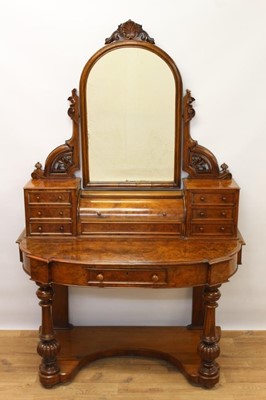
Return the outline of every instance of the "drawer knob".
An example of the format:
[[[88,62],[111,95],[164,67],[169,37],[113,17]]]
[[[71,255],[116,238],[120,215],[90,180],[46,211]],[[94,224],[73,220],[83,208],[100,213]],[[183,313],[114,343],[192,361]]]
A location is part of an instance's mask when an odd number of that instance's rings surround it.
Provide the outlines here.
[[[205,215],[205,212],[202,211],[198,214],[202,217],[206,216]]]
[[[58,201],[59,199],[61,201],[63,198],[60,194],[58,197]]]
[[[41,232],[42,232],[42,226],[38,226],[38,231]]]
[[[168,213],[164,212],[161,214],[165,217],[167,214]]]
[[[220,227],[220,231],[223,232],[225,231],[225,227],[221,226],[223,227]]]
[[[40,216],[42,215],[42,212],[40,211],[38,211],[37,215]]]
[[[62,224],[60,227],[60,231],[64,231],[64,226]]]
[[[98,217],[101,217],[102,215],[103,214],[99,211],[96,212],[96,213]]]
[[[221,216],[224,217],[226,217],[226,212],[222,211],[224,212],[221,212]]]
[[[200,199],[200,201],[204,202],[205,201],[205,197],[203,196],[201,196]]]
[[[59,214],[61,216],[63,216],[63,211],[60,211]]]
[[[40,196],[36,196],[36,200],[39,201],[40,200]]]
[[[157,274],[153,274],[155,275],[152,275],[152,281],[154,282],[158,282],[159,278]]]
[[[222,199],[222,201],[227,201],[227,197],[225,196],[223,196]]]
[[[204,232],[204,227],[199,227],[199,231],[202,232]]]
[[[98,274],[96,277],[97,281],[102,282],[104,278],[103,274]]]

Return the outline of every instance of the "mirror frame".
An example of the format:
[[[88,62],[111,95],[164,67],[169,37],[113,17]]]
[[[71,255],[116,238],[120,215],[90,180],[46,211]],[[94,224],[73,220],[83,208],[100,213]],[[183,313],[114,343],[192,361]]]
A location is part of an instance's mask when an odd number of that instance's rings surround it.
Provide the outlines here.
[[[82,159],[83,188],[99,188],[103,189],[114,188],[125,189],[130,188],[134,189],[144,188],[142,189],[155,188],[157,189],[162,188],[180,188],[181,182],[182,126],[182,105],[183,101],[182,96],[183,91],[182,86],[182,80],[178,69],[171,57],[164,51],[151,42],[142,41],[146,39],[136,40],[129,38],[119,38],[117,42],[108,44],[95,53],[86,63],[81,75],[80,82],[80,106],[81,128]],[[90,72],[97,61],[106,54],[120,48],[140,48],[152,52],[161,58],[169,67],[173,74],[175,85],[175,138],[174,161],[174,181],[162,181],[140,182],[136,181],[132,182],[110,182],[106,181],[94,182],[90,182],[89,169],[88,125],[87,114],[87,89],[86,91],[87,82]]]

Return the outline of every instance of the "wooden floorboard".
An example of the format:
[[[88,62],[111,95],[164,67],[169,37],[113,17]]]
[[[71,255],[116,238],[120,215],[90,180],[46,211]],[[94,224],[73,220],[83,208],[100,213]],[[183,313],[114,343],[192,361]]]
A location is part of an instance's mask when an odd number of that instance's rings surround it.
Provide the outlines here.
[[[220,381],[215,388],[209,390],[190,385],[176,368],[164,361],[151,359],[127,357],[102,359],[92,363],[80,371],[73,382],[50,389],[45,389],[40,386],[37,373],[40,360],[35,351],[37,336],[37,331],[0,331],[0,400],[52,400],[84,400],[139,400],[210,400],[266,400],[266,331],[224,331],[221,340],[221,354],[219,361],[221,368],[221,376]]]

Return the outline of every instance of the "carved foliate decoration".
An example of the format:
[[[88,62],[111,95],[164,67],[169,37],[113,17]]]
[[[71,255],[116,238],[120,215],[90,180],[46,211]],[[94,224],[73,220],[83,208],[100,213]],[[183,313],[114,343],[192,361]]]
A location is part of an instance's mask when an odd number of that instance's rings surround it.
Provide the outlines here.
[[[195,111],[192,104],[195,100],[191,95],[191,93],[188,89],[184,98],[184,133],[183,156],[183,169],[188,173],[190,178],[210,178],[227,179],[231,179],[232,176],[228,169],[228,167],[224,162],[219,169],[217,160],[213,153],[206,148],[198,144],[198,142],[192,139],[190,133],[190,123],[191,119],[195,116]]]
[[[111,36],[109,38],[105,39],[105,44],[109,44],[116,41],[129,40],[134,40],[145,41],[153,44],[155,43],[154,39],[149,36],[147,32],[142,29],[142,25],[138,24],[133,21],[129,19],[128,21],[119,25],[117,30],[113,32]]]
[[[35,169],[32,174],[32,178],[37,179],[44,179],[65,178],[74,177],[74,172],[79,169],[79,121],[78,98],[77,94],[76,89],[72,89],[72,95],[68,99],[70,102],[70,106],[68,110],[68,114],[73,122],[73,133],[71,139],[66,141],[65,144],[62,145],[53,150],[49,155],[46,160],[44,169],[43,171],[42,166],[39,162],[35,165]]]

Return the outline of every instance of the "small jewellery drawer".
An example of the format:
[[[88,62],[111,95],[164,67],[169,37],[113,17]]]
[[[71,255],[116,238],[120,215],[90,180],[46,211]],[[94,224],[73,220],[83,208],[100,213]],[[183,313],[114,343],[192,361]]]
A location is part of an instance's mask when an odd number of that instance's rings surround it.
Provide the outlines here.
[[[41,204],[50,203],[72,204],[71,203],[71,194],[70,192],[50,191],[28,191],[28,203],[31,204],[38,204],[43,203]]]
[[[200,224],[192,223],[191,226],[191,235],[226,235],[231,236],[235,234],[234,230],[234,224],[225,224],[221,223],[211,224]]]
[[[127,234],[147,234],[154,233],[174,235],[182,235],[182,223],[178,222],[168,223],[160,223],[152,222],[148,223],[136,222],[119,222],[113,221],[111,222],[99,221],[92,220],[91,222],[81,222],[81,235],[92,234],[122,233]]]
[[[102,270],[98,268],[88,269],[88,285],[105,286],[142,286],[167,286],[167,271],[163,269],[131,269],[124,269],[126,268],[118,269],[104,269]]]
[[[72,224],[71,222],[67,223],[41,222],[37,222],[35,223],[31,223],[29,224],[30,230],[30,234],[33,235],[47,235],[51,234],[56,235],[71,235],[72,233]]]
[[[30,207],[28,213],[29,211],[29,217],[30,219],[51,218],[71,218],[71,208],[61,207]]]
[[[207,219],[227,219],[232,220],[233,218],[233,208],[196,208],[192,210],[192,218],[193,220],[198,219],[202,219],[200,220]]]
[[[235,193],[227,193],[220,192],[218,193],[192,193],[192,203],[197,204],[234,204],[235,202]]]

